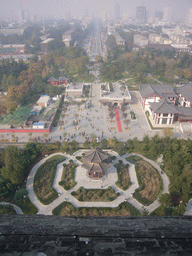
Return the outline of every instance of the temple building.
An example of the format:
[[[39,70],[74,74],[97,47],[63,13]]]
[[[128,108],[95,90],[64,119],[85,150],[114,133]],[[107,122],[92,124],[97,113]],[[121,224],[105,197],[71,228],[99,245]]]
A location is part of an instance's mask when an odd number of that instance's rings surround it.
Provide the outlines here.
[[[82,159],[83,162],[82,167],[88,170],[88,176],[91,178],[102,178],[105,174],[105,170],[109,168],[111,166],[107,163],[108,161],[108,157],[102,150],[98,149],[94,149],[89,151],[88,151],[84,157]]]

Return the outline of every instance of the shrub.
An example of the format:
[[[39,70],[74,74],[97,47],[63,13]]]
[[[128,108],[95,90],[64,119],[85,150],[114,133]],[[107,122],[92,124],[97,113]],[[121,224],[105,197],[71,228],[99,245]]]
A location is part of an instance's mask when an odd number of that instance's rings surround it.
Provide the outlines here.
[[[132,184],[130,180],[129,169],[128,170],[129,165],[124,165],[120,159],[118,163],[114,165],[117,170],[118,181],[115,184],[120,188],[124,190],[127,190],[131,184]],[[121,163],[119,162],[121,161]]]
[[[73,195],[74,196],[80,201],[112,201],[116,199],[120,194],[116,193],[114,189],[112,187],[108,187],[108,189],[85,189],[82,187],[80,187],[77,191],[73,192],[72,191]]]
[[[13,207],[12,205],[0,205],[0,215],[5,214],[16,214],[16,212]]]
[[[63,165],[63,171],[61,181],[60,180],[59,185],[63,186],[65,190],[69,190],[70,189],[76,185],[76,183],[74,179],[75,175],[75,170],[78,165],[76,164],[72,161],[72,160],[68,162],[70,163],[66,165]]]
[[[28,197],[29,196],[24,195],[26,196],[22,198],[21,197],[18,199],[13,199],[15,200],[11,203],[17,204],[16,205],[21,208],[22,212],[27,215],[32,214],[36,214],[37,212],[37,208],[33,205]]]

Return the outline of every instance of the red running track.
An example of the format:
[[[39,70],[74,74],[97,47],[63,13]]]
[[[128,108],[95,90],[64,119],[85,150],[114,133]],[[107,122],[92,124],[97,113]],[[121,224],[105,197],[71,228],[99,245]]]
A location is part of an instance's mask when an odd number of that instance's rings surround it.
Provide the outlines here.
[[[122,132],[121,121],[120,120],[119,113],[117,108],[115,108],[116,119],[118,128],[119,133],[120,132]]]

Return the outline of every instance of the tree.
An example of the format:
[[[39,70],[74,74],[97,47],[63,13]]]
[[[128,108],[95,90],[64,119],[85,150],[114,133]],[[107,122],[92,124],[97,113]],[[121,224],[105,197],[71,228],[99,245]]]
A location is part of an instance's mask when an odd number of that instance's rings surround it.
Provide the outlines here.
[[[6,74],[4,74],[2,79],[1,82],[1,87],[6,90],[7,90],[7,78],[8,78]]]
[[[171,206],[172,206],[171,197],[171,195],[167,193],[163,194],[159,197],[159,203],[166,207]]]
[[[106,44],[107,48],[112,48],[116,46],[117,45],[116,40],[114,36],[115,35],[110,34],[112,35],[109,35],[106,41]]]
[[[115,116],[116,115],[112,112],[110,112],[109,115],[110,119],[113,119]]]
[[[83,148],[88,149],[92,148],[90,147],[90,143],[87,139],[83,144]]]
[[[99,144],[96,139],[94,139],[91,144],[92,148],[95,148],[99,146]]]
[[[18,104],[17,100],[18,94],[18,88],[17,88],[13,86],[11,87],[9,87],[7,93],[7,97],[5,103],[7,110],[11,113],[13,113],[16,108],[17,108]]]
[[[91,133],[90,136],[90,137],[93,141],[97,136],[96,137],[95,133]]]
[[[43,136],[45,139],[46,140],[48,136],[48,133],[43,133]]]
[[[67,153],[68,151],[69,153],[69,143],[68,142],[64,142],[63,145],[62,150]]]
[[[16,213],[12,205],[0,205],[0,215],[5,214],[16,214]]]
[[[186,208],[183,204],[179,204],[181,205],[176,206],[172,213],[172,216],[181,216],[185,213],[186,209]]]
[[[6,179],[10,180],[12,184],[19,184],[23,182],[24,174],[24,170],[23,159],[22,150],[17,148],[18,147],[12,146],[10,145],[5,148],[5,157],[4,161],[5,165],[1,172],[1,175]]]
[[[69,145],[70,150],[75,151],[79,149],[79,146],[77,142],[75,141],[77,140],[74,140],[70,142]]]
[[[107,147],[107,140],[106,139],[102,139],[100,144],[101,148],[102,148],[106,149]]]
[[[173,129],[169,128],[166,128],[162,131],[164,136],[167,137],[172,137],[173,135]]]
[[[99,63],[103,62],[103,57],[99,55],[96,55],[95,58],[95,62]]]
[[[146,208],[142,207],[142,211],[141,212],[142,216],[148,216],[149,214],[149,212]]]
[[[28,135],[31,139],[32,133],[32,132],[28,133]]]
[[[9,181],[11,180],[6,179],[0,175],[0,197],[6,198],[5,197],[11,196],[13,195],[15,191],[15,186]]]

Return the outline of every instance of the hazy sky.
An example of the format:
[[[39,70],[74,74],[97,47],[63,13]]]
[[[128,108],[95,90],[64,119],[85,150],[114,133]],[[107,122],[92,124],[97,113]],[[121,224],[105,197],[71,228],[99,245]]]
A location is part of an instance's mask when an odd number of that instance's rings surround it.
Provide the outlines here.
[[[121,12],[125,12],[129,13],[129,16],[134,17],[136,12],[136,6],[142,5],[146,6],[149,13],[149,17],[153,15],[155,11],[159,11],[163,10],[163,7],[172,6],[175,16],[179,18],[185,18],[187,9],[192,8],[192,0],[69,0],[8,0],[0,0],[0,18],[6,17],[18,19],[18,10],[21,9],[28,10],[30,15],[35,15],[38,17],[52,17],[60,19],[61,18],[65,18],[66,13],[69,9],[72,16],[83,16],[84,13],[88,12],[89,15],[93,14],[98,17],[101,9],[106,9],[113,14],[115,2],[118,2],[121,8]]]

